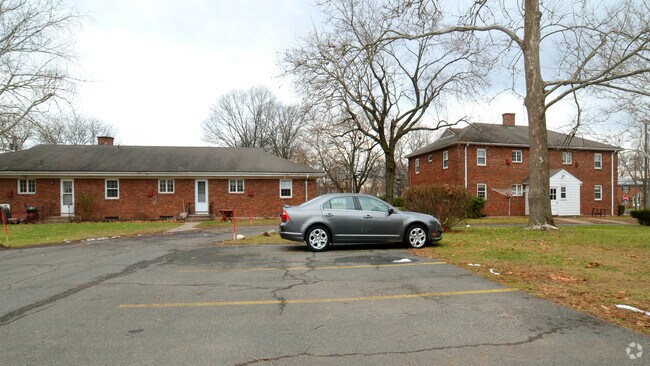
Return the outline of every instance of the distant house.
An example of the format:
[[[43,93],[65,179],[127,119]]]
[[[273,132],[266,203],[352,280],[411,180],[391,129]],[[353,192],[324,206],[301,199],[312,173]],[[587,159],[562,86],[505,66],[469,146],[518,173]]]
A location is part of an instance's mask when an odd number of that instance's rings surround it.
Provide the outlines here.
[[[644,207],[643,182],[644,181],[618,177],[618,189],[616,195],[616,201],[618,205],[623,205],[628,209],[640,209]]]
[[[505,113],[501,124],[473,124],[463,128],[448,128],[437,141],[407,156],[409,160],[409,185],[444,183],[465,186],[473,195],[487,199],[484,214],[492,216],[528,215],[527,190],[529,183],[529,127],[515,125],[515,114]],[[617,182],[618,147],[552,131],[548,131],[548,139],[550,174],[550,196],[553,215],[569,215],[614,214]]]
[[[94,220],[111,219],[145,219],[176,218],[182,212],[199,215],[219,214],[219,210],[236,210],[239,217],[275,217],[280,215],[282,206],[299,204],[316,196],[316,179],[323,176],[322,172],[269,154],[260,149],[246,148],[124,146],[113,145],[113,138],[99,138],[99,145],[39,145],[29,149],[0,155],[0,203],[9,203],[15,213],[25,212],[26,206],[36,206],[41,217],[71,216],[75,215]]]

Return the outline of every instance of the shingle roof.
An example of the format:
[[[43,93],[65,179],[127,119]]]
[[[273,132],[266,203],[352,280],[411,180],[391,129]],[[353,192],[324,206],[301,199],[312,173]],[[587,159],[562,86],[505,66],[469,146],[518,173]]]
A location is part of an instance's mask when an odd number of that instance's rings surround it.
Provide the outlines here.
[[[182,147],[130,146],[103,145],[38,145],[29,149],[0,155],[0,176],[18,172],[40,174],[78,173],[84,175],[120,174],[129,175],[147,175],[151,173],[161,173],[169,175],[194,175],[201,174],[206,176],[235,175],[259,176],[298,175],[322,176],[322,172],[267,153],[263,149],[247,148]]]
[[[407,158],[416,156],[458,144],[469,144],[512,146],[525,147],[529,146],[529,126],[507,126],[500,124],[496,124],[474,123],[461,129],[455,128],[450,128],[443,133],[440,138],[431,144],[408,155]],[[574,136],[566,146],[569,136],[565,134],[549,130],[548,133],[548,148],[586,150],[597,150],[610,151],[621,150],[618,147]]]

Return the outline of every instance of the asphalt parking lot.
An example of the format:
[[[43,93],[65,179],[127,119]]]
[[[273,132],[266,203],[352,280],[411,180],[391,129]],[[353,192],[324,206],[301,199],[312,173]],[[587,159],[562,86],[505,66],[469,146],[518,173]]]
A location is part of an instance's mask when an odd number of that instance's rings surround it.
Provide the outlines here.
[[[572,364],[650,364],[650,340],[646,336],[599,321],[587,315],[539,299],[476,276],[460,268],[434,260],[416,257],[400,246],[345,246],[323,253],[310,253],[305,245],[225,246],[214,244],[229,234],[205,231],[28,249],[0,251],[0,354],[5,365],[108,365],[293,365]],[[626,349],[632,341],[643,346],[647,354],[631,360]]]

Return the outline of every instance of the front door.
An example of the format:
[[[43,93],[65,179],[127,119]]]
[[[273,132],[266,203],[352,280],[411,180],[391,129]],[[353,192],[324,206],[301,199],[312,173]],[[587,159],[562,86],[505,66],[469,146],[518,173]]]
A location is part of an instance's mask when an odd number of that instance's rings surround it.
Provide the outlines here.
[[[61,216],[74,216],[75,212],[74,201],[74,181],[71,179],[63,179],[60,181],[61,195]]]
[[[550,199],[552,215],[554,216],[558,215],[558,191],[557,187],[551,187],[550,190]]]
[[[202,213],[207,214],[209,209],[208,204],[208,180],[195,180],[195,213],[200,214]]]

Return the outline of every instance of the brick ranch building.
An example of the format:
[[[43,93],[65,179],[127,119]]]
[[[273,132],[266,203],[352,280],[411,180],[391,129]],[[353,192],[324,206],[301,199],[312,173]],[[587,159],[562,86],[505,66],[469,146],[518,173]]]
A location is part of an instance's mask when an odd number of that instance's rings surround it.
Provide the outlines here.
[[[183,212],[206,216],[213,214],[220,217],[219,210],[236,210],[239,217],[279,217],[283,205],[295,205],[317,196],[316,179],[323,176],[322,172],[267,153],[260,149],[246,148],[125,146],[113,145],[113,138],[99,138],[99,145],[39,145],[29,149],[0,155],[0,203],[10,204],[14,217],[25,213],[28,206],[37,206],[40,218],[77,216],[87,220],[119,219],[123,220],[176,218]]]
[[[409,165],[409,185],[442,184],[462,185],[468,189],[472,195],[486,198],[485,214],[489,216],[528,215],[527,188],[529,176],[529,127],[515,125],[515,113],[504,113],[502,124],[475,123],[464,128],[448,128],[437,141],[408,155]],[[617,186],[618,147],[597,142],[548,130],[548,138],[552,211],[554,215],[573,215],[616,214],[615,194]]]

